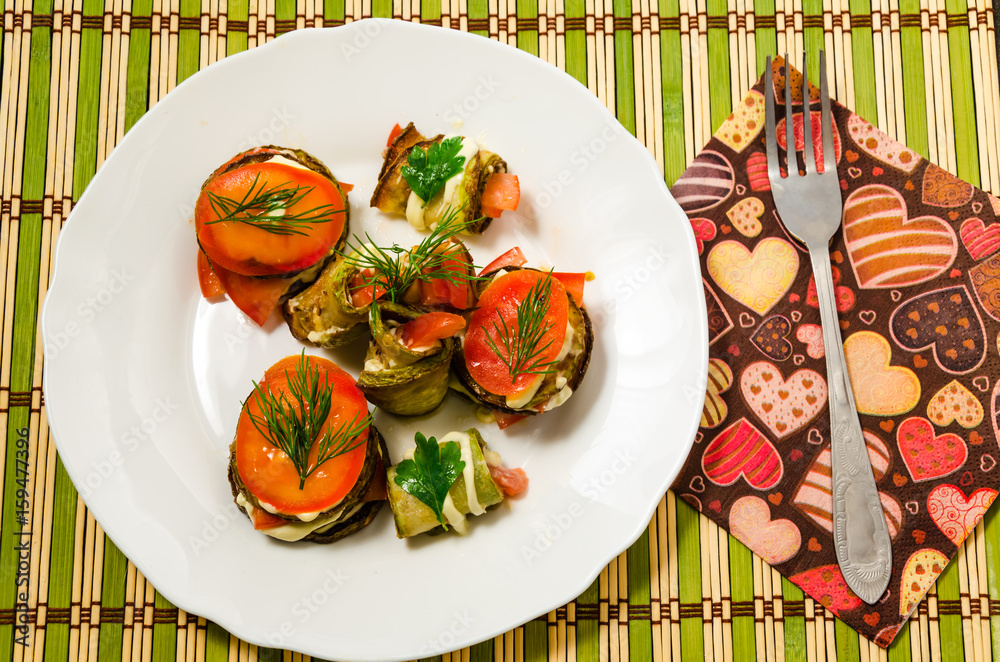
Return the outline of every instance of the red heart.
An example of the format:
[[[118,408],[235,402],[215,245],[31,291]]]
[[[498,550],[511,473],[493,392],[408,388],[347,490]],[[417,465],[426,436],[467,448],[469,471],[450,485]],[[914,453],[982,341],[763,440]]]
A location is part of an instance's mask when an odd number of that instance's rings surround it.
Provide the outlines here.
[[[738,357],[740,355],[740,351],[738,346],[734,344],[727,349],[727,352],[734,356]]]
[[[879,176],[883,174],[884,172],[882,168],[880,167],[874,167],[872,173],[875,176]]]
[[[876,627],[880,620],[880,614],[877,612],[874,612],[867,614],[863,617],[865,622],[872,627]]]
[[[987,256],[1000,249],[1000,223],[991,223],[987,228],[980,218],[969,218],[961,224],[960,235],[963,243],[971,256],[976,260]]]
[[[840,183],[841,189],[845,191],[849,188],[848,187],[846,180],[842,179],[841,178]]]
[[[793,449],[790,454],[790,458],[792,461],[796,461],[802,458],[803,455],[801,451],[797,449]]]
[[[716,512],[721,512],[721,504],[719,500],[714,500],[708,504],[710,509]]]
[[[862,604],[861,600],[849,589],[837,564],[833,564],[814,568],[790,577],[790,581],[798,586],[804,591],[836,614],[842,611],[848,611],[856,608]]]
[[[704,243],[715,238],[716,234],[716,226],[712,220],[705,218],[694,218],[690,220],[697,244],[699,256],[703,253]]]
[[[798,294],[792,293],[789,297],[789,301],[790,303],[794,303],[799,302],[800,298]]]
[[[968,450],[965,442],[959,435],[947,433],[936,436],[931,422],[922,417],[913,417],[902,422],[897,429],[897,441],[902,457],[913,480],[917,482],[940,478],[950,474],[962,467],[968,456]]]
[[[851,311],[855,304],[855,296],[852,290],[845,286],[841,286],[837,285],[842,277],[837,267],[833,266],[831,268],[835,287],[834,291],[837,310],[842,313]],[[814,276],[810,276],[809,284],[807,289],[806,304],[811,307],[818,308],[818,298]]]
[[[751,486],[757,489],[766,490],[778,484],[783,474],[783,466],[780,456],[772,443],[745,418],[741,418],[719,433],[707,446],[702,457],[702,467],[707,477],[714,483],[724,486],[732,485],[742,478]]]
[[[956,268],[957,269],[952,269],[949,275],[952,278],[957,278],[961,276],[961,272],[960,270]]]
[[[925,532],[921,530],[913,530],[912,534],[915,541],[918,545],[922,545],[925,539]]]
[[[968,498],[957,486],[945,484],[935,487],[928,496],[928,512],[936,525],[956,546],[960,545],[976,526],[997,496],[997,490],[983,487],[975,491]]]

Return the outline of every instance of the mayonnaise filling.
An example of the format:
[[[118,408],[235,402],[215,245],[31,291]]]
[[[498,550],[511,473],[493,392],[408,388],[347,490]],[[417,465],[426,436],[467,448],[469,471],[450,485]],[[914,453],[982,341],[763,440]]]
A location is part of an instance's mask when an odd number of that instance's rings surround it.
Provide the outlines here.
[[[364,504],[358,504],[345,513],[343,508],[338,509],[330,515],[320,518],[314,516],[311,521],[291,522],[274,527],[260,530],[264,534],[274,538],[290,542],[299,541],[314,532],[325,532],[331,528],[340,521],[348,519],[356,513]],[[252,520],[254,507],[241,492],[236,496],[236,503]]]

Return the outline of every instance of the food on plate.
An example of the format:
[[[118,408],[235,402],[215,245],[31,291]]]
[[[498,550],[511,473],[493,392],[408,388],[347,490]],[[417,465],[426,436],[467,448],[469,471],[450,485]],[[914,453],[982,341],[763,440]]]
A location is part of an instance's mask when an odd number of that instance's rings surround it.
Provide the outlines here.
[[[280,302],[313,281],[345,242],[348,230],[349,208],[346,185],[341,185],[326,166],[305,151],[264,145],[239,154],[214,171],[203,185],[195,206],[195,227],[201,254],[199,258],[199,280],[204,294],[215,296],[224,291],[235,305],[259,325],[263,325]]]
[[[520,188],[516,175],[507,174],[507,163],[496,154],[484,149],[473,139],[456,135],[442,135],[426,138],[410,123],[404,128],[394,127],[384,154],[384,161],[370,205],[386,213],[404,216],[417,230],[425,230],[433,227],[452,212],[458,213],[460,222],[468,223],[467,232],[481,234],[493,219],[506,210],[516,210],[520,199]]]
[[[366,298],[359,292],[364,288],[362,272],[352,263],[352,255],[340,255],[326,267],[315,281],[301,292],[285,301],[281,311],[294,338],[322,347],[331,348],[342,346],[364,336],[368,329],[367,320],[372,298],[370,292]]]
[[[593,344],[592,323],[582,303],[585,274],[548,272],[524,267],[524,258],[519,249],[512,249],[486,267],[482,273],[488,280],[477,282],[478,306],[468,317],[468,325],[453,358],[453,369],[460,382],[460,390],[480,404],[492,410],[502,428],[522,416],[538,414],[562,405],[579,386],[586,372]]]
[[[427,438],[419,432],[415,435],[416,447],[408,450],[402,462],[387,470],[388,501],[392,510],[398,538],[405,538],[440,528],[447,531],[450,527],[463,534],[467,528],[466,515],[481,515],[490,507],[500,503],[506,496],[516,494],[526,489],[528,481],[522,469],[507,469],[501,465],[499,455],[489,450],[477,429],[471,430],[450,432],[438,441],[433,437]]]
[[[372,338],[357,385],[371,403],[389,412],[400,415],[420,415],[430,412],[441,403],[448,391],[449,371],[455,342],[452,336],[466,326],[462,316],[440,311],[430,311],[386,301],[371,306],[369,322]]]
[[[373,520],[386,496],[384,479],[388,458],[383,440],[373,423],[363,394],[356,388],[353,378],[331,361],[304,354],[284,358],[269,368],[243,404],[230,454],[228,475],[235,502],[261,533],[286,541],[334,542],[361,529]]]

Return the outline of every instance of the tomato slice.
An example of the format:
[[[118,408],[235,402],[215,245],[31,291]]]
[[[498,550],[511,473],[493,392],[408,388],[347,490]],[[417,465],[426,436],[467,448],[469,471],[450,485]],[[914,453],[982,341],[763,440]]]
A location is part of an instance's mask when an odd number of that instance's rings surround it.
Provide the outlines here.
[[[577,306],[581,306],[583,302],[583,295],[586,278],[586,273],[561,273],[553,272],[552,277],[559,280],[563,285],[567,292],[573,299]]]
[[[354,186],[355,185],[343,182],[338,182],[341,188],[344,192],[345,193],[349,193],[353,190]]]
[[[352,305],[357,308],[361,308],[370,304],[375,298],[379,298],[387,292],[382,284],[370,283],[375,274],[372,269],[366,269],[354,274],[348,284]]]
[[[432,276],[429,281],[420,281],[420,303],[427,305],[447,305],[459,310],[464,310],[470,307],[473,303],[470,299],[470,290],[466,281],[455,282],[455,278],[433,277],[436,272],[454,272],[467,273],[470,263],[466,253],[461,245],[456,243],[447,249],[452,255],[444,259],[436,269],[425,269],[423,273]]]
[[[493,411],[493,414],[499,429],[505,429],[518,422],[523,419],[528,418],[528,414],[508,414],[504,412],[497,411]]]
[[[275,528],[289,522],[260,508],[253,507],[251,519],[256,530],[262,530]]]
[[[487,465],[493,480],[502,490],[506,496],[512,496],[522,492],[528,487],[528,479],[522,468],[509,468],[499,465]]]
[[[499,217],[503,210],[516,210],[519,204],[520,196],[519,180],[517,176],[505,173],[494,173],[488,178],[481,200],[481,210],[483,215],[493,218]]]
[[[402,129],[398,123],[396,123],[391,131],[389,135],[386,143],[386,147],[389,147],[396,138],[402,131]]]
[[[472,379],[488,391],[498,395],[515,395],[529,386],[537,375],[522,373],[512,378],[508,367],[486,341],[489,336],[504,354],[505,351],[495,327],[502,327],[502,318],[511,332],[511,346],[518,342],[517,307],[527,297],[536,283],[547,275],[533,270],[519,270],[504,274],[492,281],[480,297],[479,306],[470,318],[464,344],[466,367]],[[551,278],[549,302],[545,314],[544,331],[536,346],[539,350],[533,362],[545,363],[556,359],[564,342],[568,317],[568,296],[559,280]]]
[[[199,243],[213,264],[243,275],[264,276],[291,274],[314,264],[327,254],[340,238],[346,219],[346,200],[333,182],[314,171],[267,161],[247,165],[213,177],[204,187],[196,203],[195,220]],[[285,217],[298,213],[304,220],[323,217],[324,222],[306,223],[296,227],[302,234],[276,234],[239,220],[216,222],[221,216],[213,209],[208,193],[241,202],[253,191],[254,195],[275,189],[291,189],[299,186],[300,199],[283,211]]]
[[[288,278],[272,278],[264,279],[241,275],[223,268],[218,265],[210,263],[223,289],[233,303],[259,326],[263,326],[274,310],[294,279]]]
[[[260,501],[268,504],[281,513],[290,515],[325,511],[335,506],[351,491],[359,478],[367,453],[366,443],[325,462],[308,477],[301,489],[299,476],[290,458],[257,430],[250,418],[250,414],[261,416],[259,395],[253,392],[241,413],[236,432],[236,466],[243,484]],[[319,371],[320,382],[332,385],[332,406],[322,431],[353,425],[368,414],[367,402],[351,376],[330,361],[319,357],[307,356],[307,360]],[[279,398],[283,392],[292,403],[295,399],[289,392],[288,376],[295,374],[300,355],[285,357],[266,371],[260,385]],[[314,444],[309,461],[315,462],[319,449]],[[361,433],[361,439],[367,439],[368,429]]]
[[[461,316],[445,312],[429,312],[404,324],[400,332],[400,339],[404,346],[411,348],[428,346],[439,340],[451,337],[466,326],[465,319]]]
[[[481,270],[479,275],[490,273],[499,269],[512,266],[517,267],[523,266],[527,261],[521,249],[515,246],[498,257]]]
[[[197,259],[197,269],[200,288],[203,297],[207,299],[223,295],[225,291],[220,280],[214,271],[203,251],[199,249]]]

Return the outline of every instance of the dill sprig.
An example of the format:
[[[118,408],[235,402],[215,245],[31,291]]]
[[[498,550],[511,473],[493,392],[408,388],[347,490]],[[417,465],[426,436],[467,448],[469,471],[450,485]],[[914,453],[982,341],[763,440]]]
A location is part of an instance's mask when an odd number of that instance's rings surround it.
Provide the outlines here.
[[[307,235],[306,228],[315,223],[326,223],[334,220],[335,215],[345,210],[330,203],[312,207],[303,211],[292,212],[288,211],[304,199],[316,187],[310,186],[288,186],[292,182],[284,182],[268,188],[266,182],[258,182],[261,174],[257,172],[249,188],[241,199],[237,200],[208,191],[207,196],[217,219],[206,222],[206,225],[227,222],[244,223],[276,235]]]
[[[485,342],[508,369],[512,385],[520,375],[542,375],[554,372],[555,360],[544,361],[544,355],[554,342],[551,338],[542,345],[542,340],[552,327],[552,322],[546,319],[550,306],[552,272],[548,271],[544,277],[538,279],[517,307],[516,316],[516,326],[511,327],[501,312],[499,324],[493,321],[492,336],[489,330],[485,333]]]
[[[366,413],[361,420],[357,414],[351,423],[321,432],[331,411],[333,387],[323,376],[318,368],[308,361],[303,350],[293,374],[285,373],[289,392],[277,395],[255,381],[253,396],[257,397],[261,414],[248,413],[252,424],[271,444],[286,454],[296,468],[302,489],[307,478],[327,461],[356,449],[368,440],[358,438],[372,423],[371,415]],[[318,447],[315,462],[310,464],[310,455],[314,446]]]
[[[481,280],[479,276],[474,275],[475,265],[469,265],[471,269],[453,264],[450,260],[463,256],[463,245],[459,242],[451,243],[455,236],[474,225],[480,219],[472,219],[462,222],[456,220],[460,209],[451,210],[419,244],[410,250],[394,243],[391,247],[380,247],[366,234],[367,243],[348,242],[347,250],[343,253],[351,265],[360,271],[371,270],[372,274],[364,280],[364,286],[375,285],[383,288],[390,301],[399,302],[405,293],[415,282],[424,281],[443,280],[455,285]]]

